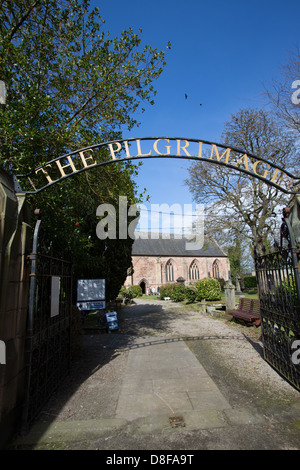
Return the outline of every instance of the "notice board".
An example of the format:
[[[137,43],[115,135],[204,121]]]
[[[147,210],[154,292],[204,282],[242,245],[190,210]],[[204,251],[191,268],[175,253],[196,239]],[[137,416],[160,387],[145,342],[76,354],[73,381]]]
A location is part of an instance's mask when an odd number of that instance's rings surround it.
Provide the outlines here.
[[[79,279],[77,282],[77,307],[81,310],[87,310],[104,309],[106,305],[105,301],[106,295],[106,286],[105,279]]]

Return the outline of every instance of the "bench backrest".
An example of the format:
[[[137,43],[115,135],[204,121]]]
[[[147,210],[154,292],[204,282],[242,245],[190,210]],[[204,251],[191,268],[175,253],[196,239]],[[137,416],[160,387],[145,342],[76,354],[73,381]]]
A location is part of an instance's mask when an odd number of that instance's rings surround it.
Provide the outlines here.
[[[253,313],[259,314],[260,312],[260,305],[259,300],[253,299],[242,298],[244,297],[240,298],[238,309]]]
[[[259,300],[257,300],[253,299],[253,305],[252,309],[253,313],[255,313],[259,315],[260,313],[260,304]]]

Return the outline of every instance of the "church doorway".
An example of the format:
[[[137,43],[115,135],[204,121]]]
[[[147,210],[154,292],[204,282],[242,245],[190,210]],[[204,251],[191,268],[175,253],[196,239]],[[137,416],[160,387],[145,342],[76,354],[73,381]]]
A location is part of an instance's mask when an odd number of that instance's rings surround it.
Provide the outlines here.
[[[142,290],[143,295],[146,294],[146,285],[145,281],[141,281],[140,284],[139,284]]]

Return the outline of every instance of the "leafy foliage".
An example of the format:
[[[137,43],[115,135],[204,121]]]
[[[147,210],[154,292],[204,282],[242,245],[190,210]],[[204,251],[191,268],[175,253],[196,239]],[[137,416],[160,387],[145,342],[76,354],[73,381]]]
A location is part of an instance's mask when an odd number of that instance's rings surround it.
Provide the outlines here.
[[[120,290],[119,295],[123,298],[124,302],[129,301],[130,301],[135,298],[143,296],[142,289],[139,285],[134,285],[127,288],[124,286],[122,286]]]
[[[99,8],[91,9],[89,0],[2,0],[0,14],[0,79],[4,81],[7,89],[6,105],[0,107],[0,165],[10,173],[26,173],[58,156],[65,155],[72,151],[101,142],[121,138],[124,127],[129,129],[139,124],[134,116],[137,111],[143,112],[142,103],[154,104],[155,91],[152,84],[160,75],[165,64],[164,53],[147,45],[142,47],[141,37],[130,28],[114,39],[105,31]],[[134,181],[139,166],[126,162],[106,166],[75,176],[27,200],[33,209],[38,208],[42,210],[43,225],[56,253],[72,252],[75,277],[105,277],[107,281],[107,297],[109,301],[117,295],[131,265],[131,249],[133,240],[98,239],[96,235],[96,208],[103,203],[113,204],[116,208],[118,225],[118,198],[122,195],[127,196],[129,206],[140,200]],[[108,155],[104,151],[96,158],[100,161],[107,161]]]
[[[244,276],[243,280],[243,284],[245,288],[253,288],[257,287],[257,283],[256,276]]]
[[[133,298],[140,297],[143,295],[142,289],[140,285],[132,285],[134,286],[130,286],[128,290],[130,290],[132,292]]]
[[[202,300],[213,301],[222,299],[221,298],[221,288],[220,284],[217,279],[211,278],[204,278],[196,282],[195,286],[197,290],[197,300],[201,301]]]
[[[185,299],[186,299],[188,303],[193,303],[196,299],[197,295],[197,291],[196,291],[195,287],[191,286],[186,286],[185,289]]]
[[[106,140],[121,137],[120,130],[125,126],[130,129],[138,123],[132,115],[141,108],[142,101],[151,104],[156,93],[151,83],[161,75],[164,64],[164,54],[148,46],[141,48],[141,38],[130,29],[122,33],[120,37],[112,39],[104,30],[104,22],[97,7],[90,12],[88,0],[14,0],[3,0],[0,18],[0,35],[1,49],[0,76],[7,86],[7,106],[1,109],[1,159],[5,169],[24,172],[50,160],[51,156],[58,156],[92,143],[98,143],[100,138]]]
[[[171,300],[175,302],[180,302],[184,301],[185,297],[185,286],[181,284],[175,284],[172,290],[171,296]]]
[[[291,297],[295,299],[295,300],[299,298],[298,297],[296,282],[295,277],[291,275],[289,275],[289,276],[283,279],[281,283],[278,287],[277,289],[277,293],[281,296],[283,296],[289,298]]]
[[[131,302],[133,298],[133,292],[129,289],[124,288],[126,287],[122,287],[119,294],[123,298],[124,302],[124,303]]]
[[[241,243],[239,239],[236,239],[234,245],[227,248],[227,251],[230,264],[231,275],[235,277],[236,275],[240,275],[241,273],[241,264],[242,256]]]
[[[168,283],[163,285],[160,287],[160,299],[163,300],[167,297],[170,297],[171,299],[172,294],[175,284],[172,284]]]

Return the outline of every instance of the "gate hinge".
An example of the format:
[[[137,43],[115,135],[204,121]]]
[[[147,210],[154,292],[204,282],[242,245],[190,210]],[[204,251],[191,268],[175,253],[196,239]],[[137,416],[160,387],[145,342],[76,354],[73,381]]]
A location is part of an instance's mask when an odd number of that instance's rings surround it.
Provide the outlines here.
[[[31,253],[27,255],[26,258],[28,260],[36,260],[37,258],[37,254],[35,253]]]

